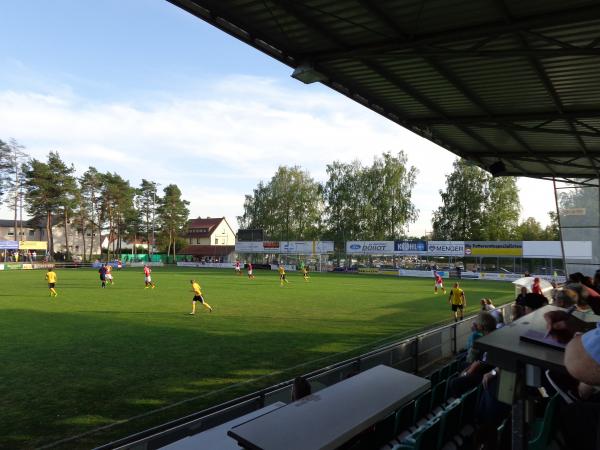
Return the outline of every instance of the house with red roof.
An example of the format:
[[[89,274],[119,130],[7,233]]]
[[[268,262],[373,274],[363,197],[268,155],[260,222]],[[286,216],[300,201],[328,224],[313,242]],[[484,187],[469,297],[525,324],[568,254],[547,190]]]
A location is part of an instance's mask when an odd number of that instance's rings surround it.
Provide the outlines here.
[[[235,249],[235,233],[224,217],[218,218],[199,218],[189,220],[185,237],[189,244],[179,253],[190,255],[199,258],[209,258],[223,260],[229,260]]]

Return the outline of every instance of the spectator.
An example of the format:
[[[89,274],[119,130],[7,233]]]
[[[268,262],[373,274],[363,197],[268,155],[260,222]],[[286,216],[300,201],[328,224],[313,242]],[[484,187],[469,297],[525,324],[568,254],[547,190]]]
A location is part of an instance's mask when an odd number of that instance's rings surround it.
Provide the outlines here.
[[[470,357],[473,361],[463,373],[458,377],[452,380],[449,386],[449,391],[452,397],[457,398],[469,390],[477,386],[482,380],[484,375],[494,368],[485,362],[488,354],[479,352],[472,348]],[[481,334],[487,335],[496,329],[497,322],[489,312],[481,312],[478,318]]]
[[[586,385],[596,386],[600,385],[600,323],[591,323],[580,320],[564,311],[552,311],[545,314],[549,330],[554,337],[563,342],[568,342],[565,352],[564,361],[567,370],[580,384],[580,392],[589,390]],[[596,402],[580,401],[565,406],[561,409],[559,425],[568,447],[583,450],[600,449],[600,403]],[[582,335],[576,334],[586,332]]]
[[[297,377],[294,379],[291,396],[293,402],[294,401],[298,400],[311,394],[311,386],[307,379],[303,377]]]
[[[547,300],[542,294],[529,293],[526,295],[524,308],[525,310],[525,314],[528,314],[544,306],[549,302]]]
[[[524,307],[520,304],[514,303],[511,307],[511,316],[513,321],[514,321],[525,315]]]
[[[600,270],[597,270],[594,275],[592,283],[592,288],[597,292],[600,294]]]
[[[480,300],[481,305],[481,311],[489,311],[494,308],[492,307],[490,307],[487,302],[487,299],[484,298]]]
[[[539,277],[535,277],[533,282],[532,289],[532,293],[541,295],[543,294]]]
[[[528,292],[526,287],[522,286],[519,295],[517,296],[515,300],[516,304],[521,306],[524,307],[525,305],[525,298]]]

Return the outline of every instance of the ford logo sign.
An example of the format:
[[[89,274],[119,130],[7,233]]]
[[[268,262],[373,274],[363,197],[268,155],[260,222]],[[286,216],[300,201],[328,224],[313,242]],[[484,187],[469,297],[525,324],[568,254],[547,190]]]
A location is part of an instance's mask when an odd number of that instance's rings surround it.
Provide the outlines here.
[[[362,247],[361,246],[360,244],[351,244],[349,247],[350,249],[354,250],[358,250]]]

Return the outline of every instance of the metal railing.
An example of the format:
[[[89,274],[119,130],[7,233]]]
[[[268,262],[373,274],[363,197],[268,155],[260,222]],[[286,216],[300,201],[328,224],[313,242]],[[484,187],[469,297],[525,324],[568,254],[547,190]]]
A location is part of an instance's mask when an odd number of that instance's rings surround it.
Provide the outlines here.
[[[343,380],[349,376],[382,364],[411,373],[426,374],[435,366],[452,357],[466,347],[468,338],[472,331],[471,326],[478,315],[474,314],[459,322],[437,327],[373,350],[362,355],[327,366],[304,375],[310,382],[313,393]],[[290,402],[293,380],[288,380],[269,387],[161,425],[124,438],[99,447],[95,450],[121,449],[146,450],[156,449],[191,435],[197,434],[278,401]],[[510,303],[498,308],[502,313],[507,323],[510,319]]]

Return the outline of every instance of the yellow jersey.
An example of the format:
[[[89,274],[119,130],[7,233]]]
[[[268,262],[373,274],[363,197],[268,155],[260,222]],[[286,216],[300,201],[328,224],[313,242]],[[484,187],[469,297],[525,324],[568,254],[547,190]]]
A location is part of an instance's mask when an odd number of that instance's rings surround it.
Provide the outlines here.
[[[285,268],[282,266],[281,265],[278,269],[280,275],[285,275]]]
[[[202,295],[201,290],[201,288],[199,284],[197,283],[192,283],[192,288],[194,292],[194,294],[199,296]]]
[[[460,288],[452,288],[450,293],[451,297],[451,301],[453,305],[460,305],[464,303],[464,293],[462,289]]]
[[[55,272],[51,271],[49,272],[47,272],[45,277],[49,284],[50,283],[56,283],[57,279],[57,276]]]

